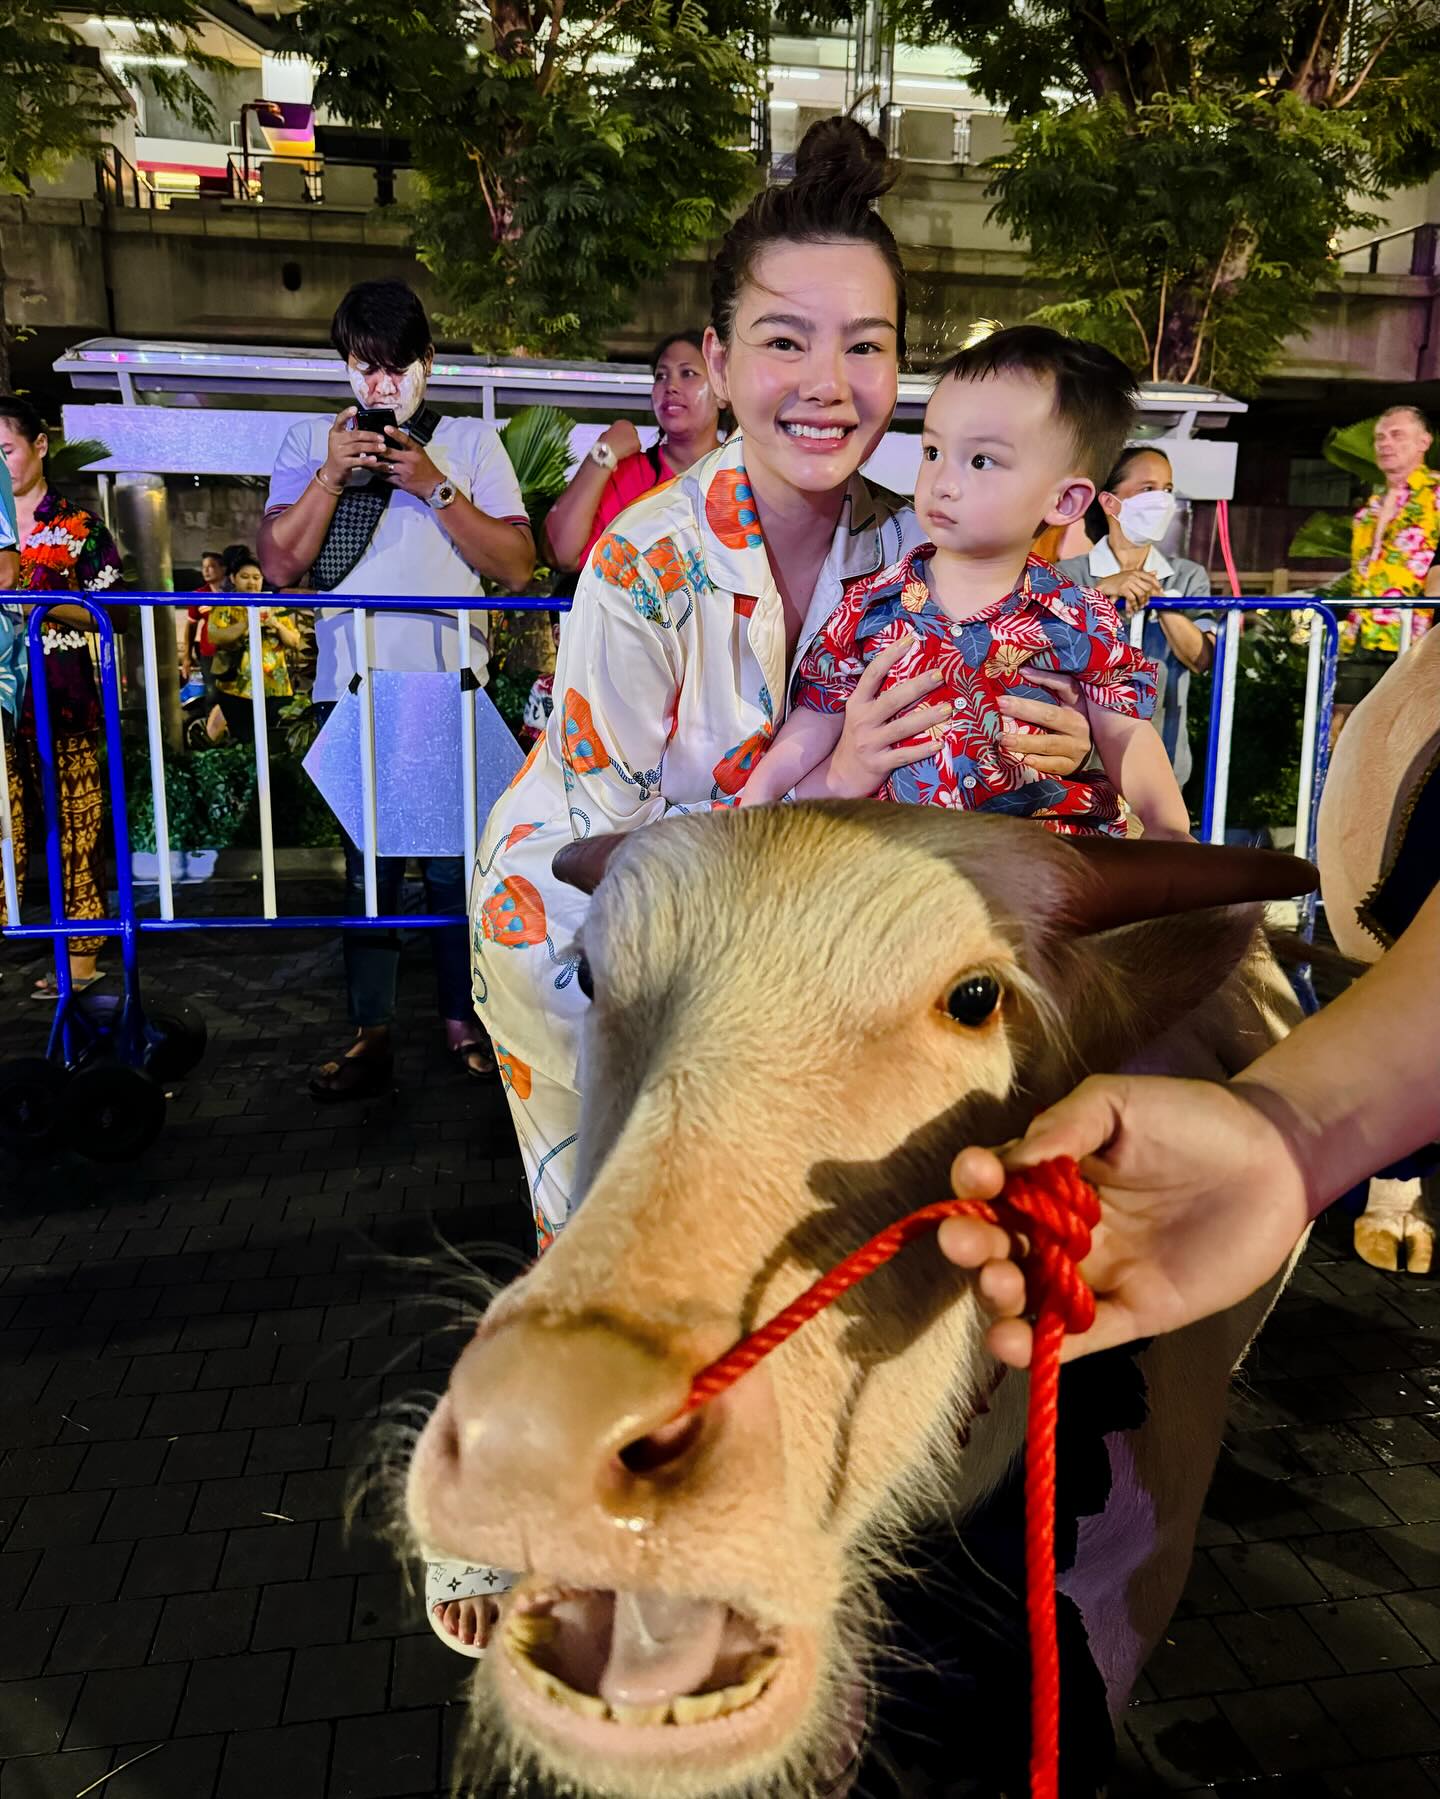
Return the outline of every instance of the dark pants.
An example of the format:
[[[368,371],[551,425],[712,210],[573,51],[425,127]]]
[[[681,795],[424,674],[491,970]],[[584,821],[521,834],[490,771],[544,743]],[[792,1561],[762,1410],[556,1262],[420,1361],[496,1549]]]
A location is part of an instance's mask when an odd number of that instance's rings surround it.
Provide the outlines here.
[[[349,1016],[358,1029],[388,1026],[394,1018],[400,950],[399,932],[360,928],[343,933]],[[461,924],[426,928],[434,957],[438,1012],[445,1019],[469,1020],[473,1017],[468,927]],[[463,858],[435,857],[420,859],[427,911],[465,914],[467,898]],[[406,858],[377,858],[377,910],[384,915],[401,911]],[[346,835],[346,911],[351,917],[365,914],[363,856]]]

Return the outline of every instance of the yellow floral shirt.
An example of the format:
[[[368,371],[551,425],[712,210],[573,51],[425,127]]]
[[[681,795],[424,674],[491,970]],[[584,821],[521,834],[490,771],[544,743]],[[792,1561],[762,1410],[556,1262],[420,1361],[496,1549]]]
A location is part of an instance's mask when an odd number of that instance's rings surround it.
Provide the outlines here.
[[[271,696],[291,696],[293,688],[284,647],[273,627],[273,621],[291,622],[291,615],[286,609],[271,610],[269,621],[262,628],[262,666],[265,694]],[[252,690],[248,637],[241,640],[242,647],[237,668],[231,673],[217,677],[216,685],[224,691],[240,697],[250,697]],[[228,628],[247,622],[247,613],[244,608],[220,606],[210,611],[210,627]]]
[[[1422,465],[1408,478],[1409,495],[1377,541],[1377,531],[1385,498],[1384,491],[1373,494],[1355,515],[1352,529],[1351,584],[1355,598],[1395,598],[1402,606],[1372,607],[1351,611],[1342,625],[1341,644],[1343,653],[1394,653],[1399,650],[1403,603],[1421,595],[1440,537],[1440,472]],[[1417,609],[1413,618],[1412,641],[1424,633],[1432,622],[1433,612]]]

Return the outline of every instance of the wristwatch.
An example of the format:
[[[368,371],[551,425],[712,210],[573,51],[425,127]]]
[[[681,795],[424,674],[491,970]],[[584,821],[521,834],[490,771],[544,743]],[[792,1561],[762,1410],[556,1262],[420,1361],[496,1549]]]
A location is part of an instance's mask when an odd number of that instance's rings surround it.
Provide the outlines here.
[[[443,510],[453,504],[458,495],[458,491],[454,484],[447,480],[441,480],[428,496],[427,503],[435,511]]]
[[[598,439],[591,447],[588,453],[590,461],[609,472],[613,472],[617,467],[618,459],[612,447]]]

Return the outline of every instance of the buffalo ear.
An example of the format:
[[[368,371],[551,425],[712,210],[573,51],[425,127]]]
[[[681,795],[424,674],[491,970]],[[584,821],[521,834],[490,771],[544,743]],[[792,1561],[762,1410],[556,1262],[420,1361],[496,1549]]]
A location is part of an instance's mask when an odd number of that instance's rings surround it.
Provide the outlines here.
[[[1265,949],[1258,907],[1237,906],[1154,919],[1087,936],[1053,939],[1045,946],[1045,983],[1063,1026],[1057,1034],[1036,1018],[1024,1058],[1026,1083],[1041,1106],[1055,1102],[1085,1075],[1130,1069],[1226,1079],[1271,1045],[1283,1027],[1298,1021],[1298,1007],[1281,971]],[[1247,963],[1251,979],[1244,989],[1219,992]]]
[[[1275,851],[1179,842],[1154,842],[1093,838],[1069,838],[1064,845],[1086,862],[1086,879],[1073,883],[1068,922],[1081,934],[1104,931],[1135,922],[1199,910],[1287,899],[1314,892],[1320,883],[1317,869],[1305,860]]]
[[[566,845],[557,852],[551,864],[555,877],[587,894],[593,894],[604,876],[611,857],[626,840],[626,833],[604,833]]]

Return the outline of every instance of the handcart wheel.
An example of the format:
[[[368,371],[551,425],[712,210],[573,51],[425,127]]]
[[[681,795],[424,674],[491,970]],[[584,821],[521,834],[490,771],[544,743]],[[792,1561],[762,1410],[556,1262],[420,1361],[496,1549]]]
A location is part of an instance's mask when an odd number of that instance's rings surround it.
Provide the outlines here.
[[[0,1141],[17,1153],[34,1153],[48,1147],[53,1140],[64,1115],[67,1086],[64,1070],[45,1058],[20,1058],[0,1066]]]
[[[165,1090],[148,1071],[107,1059],[97,1059],[74,1071],[66,1084],[64,1100],[67,1123],[73,1132],[75,1147],[91,1160],[110,1163],[136,1160],[155,1139],[163,1126],[166,1108]]]
[[[158,1006],[147,1003],[145,1007],[145,1033],[148,1040],[143,1065],[159,1080],[178,1079],[189,1073],[202,1060],[207,1044],[207,1028],[204,1013],[186,1001],[167,1001]]]

